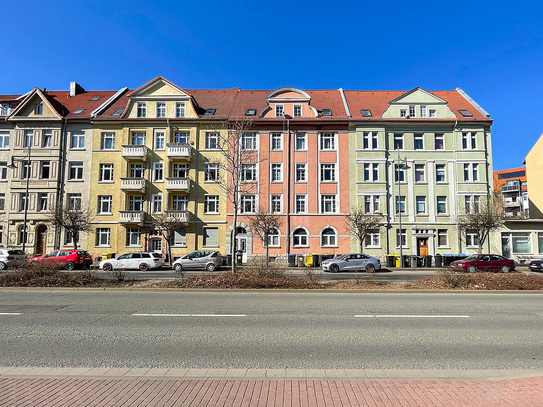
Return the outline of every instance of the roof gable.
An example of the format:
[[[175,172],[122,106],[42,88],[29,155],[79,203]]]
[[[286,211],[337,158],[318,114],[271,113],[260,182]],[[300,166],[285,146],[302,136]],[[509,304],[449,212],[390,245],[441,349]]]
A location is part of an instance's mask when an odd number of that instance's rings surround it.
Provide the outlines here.
[[[42,120],[58,120],[62,119],[62,115],[59,113],[62,109],[62,105],[60,103],[53,99],[48,98],[38,87],[33,90],[27,96],[12,113],[7,117],[11,120],[23,119]],[[37,108],[41,105],[41,109]]]
[[[164,99],[169,99],[174,98],[178,100],[186,100],[190,98],[190,95],[185,91],[176,85],[160,76],[158,76],[149,82],[143,85],[139,88],[133,91],[129,96],[132,99],[145,99],[149,100]]]
[[[447,101],[419,87],[405,93],[398,97],[390,101],[389,104],[411,104],[415,103],[434,104],[447,104]]]

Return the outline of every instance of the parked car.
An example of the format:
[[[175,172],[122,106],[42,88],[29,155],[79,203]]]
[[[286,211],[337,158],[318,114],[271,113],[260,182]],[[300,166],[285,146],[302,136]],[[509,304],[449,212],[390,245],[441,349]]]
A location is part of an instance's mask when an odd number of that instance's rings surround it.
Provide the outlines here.
[[[146,271],[150,269],[161,268],[164,264],[164,260],[161,254],[153,252],[133,252],[129,253],[123,254],[115,258],[103,260],[99,263],[99,268],[108,271],[116,269],[138,269],[142,271]]]
[[[514,270],[516,265],[514,261],[499,255],[493,254],[475,254],[477,255],[472,255],[464,259],[455,261],[451,263],[451,267],[454,269],[471,273],[478,271],[495,271],[508,272]]]
[[[172,267],[178,272],[183,270],[198,269],[209,271],[213,271],[222,267],[223,263],[223,257],[219,251],[196,250],[174,261]]]
[[[29,264],[41,263],[47,265],[54,266],[68,270],[72,270],[78,267],[85,268],[89,268],[92,263],[92,259],[88,252],[84,250],[67,249],[65,250],[58,250],[30,259]]]
[[[531,271],[543,271],[543,260],[533,260],[529,265],[530,272]]]
[[[22,250],[6,248],[7,249],[0,249],[0,270],[4,270],[10,267],[15,267],[24,263],[25,258],[25,254]]]
[[[321,265],[321,269],[325,272],[353,271],[359,271],[374,272],[381,269],[380,260],[365,254],[359,253],[343,254],[336,258],[324,260]]]

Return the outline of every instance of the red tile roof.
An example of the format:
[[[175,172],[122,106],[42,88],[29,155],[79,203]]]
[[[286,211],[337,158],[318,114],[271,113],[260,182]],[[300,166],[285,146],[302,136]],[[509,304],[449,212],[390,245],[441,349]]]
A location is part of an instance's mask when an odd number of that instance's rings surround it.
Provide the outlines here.
[[[90,113],[101,105],[110,97],[116,93],[116,91],[86,91],[74,96],[69,96],[69,91],[46,91],[45,93],[59,114],[64,115],[68,118],[90,118]],[[74,114],[74,112],[79,109],[85,109],[79,114]],[[96,96],[100,98],[97,100],[90,100]]]

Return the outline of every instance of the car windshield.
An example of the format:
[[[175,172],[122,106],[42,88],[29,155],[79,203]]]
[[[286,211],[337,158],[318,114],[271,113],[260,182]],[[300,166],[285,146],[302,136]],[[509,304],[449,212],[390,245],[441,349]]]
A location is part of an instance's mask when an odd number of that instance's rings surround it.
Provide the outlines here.
[[[464,259],[462,260],[464,261],[473,261],[478,259],[479,257],[479,255],[472,255]]]

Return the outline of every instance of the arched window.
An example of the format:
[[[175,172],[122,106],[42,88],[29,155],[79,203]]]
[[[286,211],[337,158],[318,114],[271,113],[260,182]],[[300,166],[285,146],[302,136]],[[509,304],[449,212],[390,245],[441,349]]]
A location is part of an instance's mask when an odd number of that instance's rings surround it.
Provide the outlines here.
[[[324,229],[321,233],[321,246],[336,246],[337,244],[337,237],[336,232],[331,228],[329,227]]]
[[[276,247],[280,246],[280,235],[278,230],[277,229],[273,229],[268,235],[268,243],[269,247]]]
[[[23,244],[23,240],[25,244],[28,242],[28,232],[27,234],[28,229],[23,225],[20,225],[18,231],[18,244]]]
[[[307,231],[303,228],[299,228],[295,229],[293,233],[293,246],[307,246],[308,244],[308,235]]]
[[[244,227],[238,226],[236,229],[236,233],[237,235],[242,234],[247,234],[247,232],[245,228]]]

